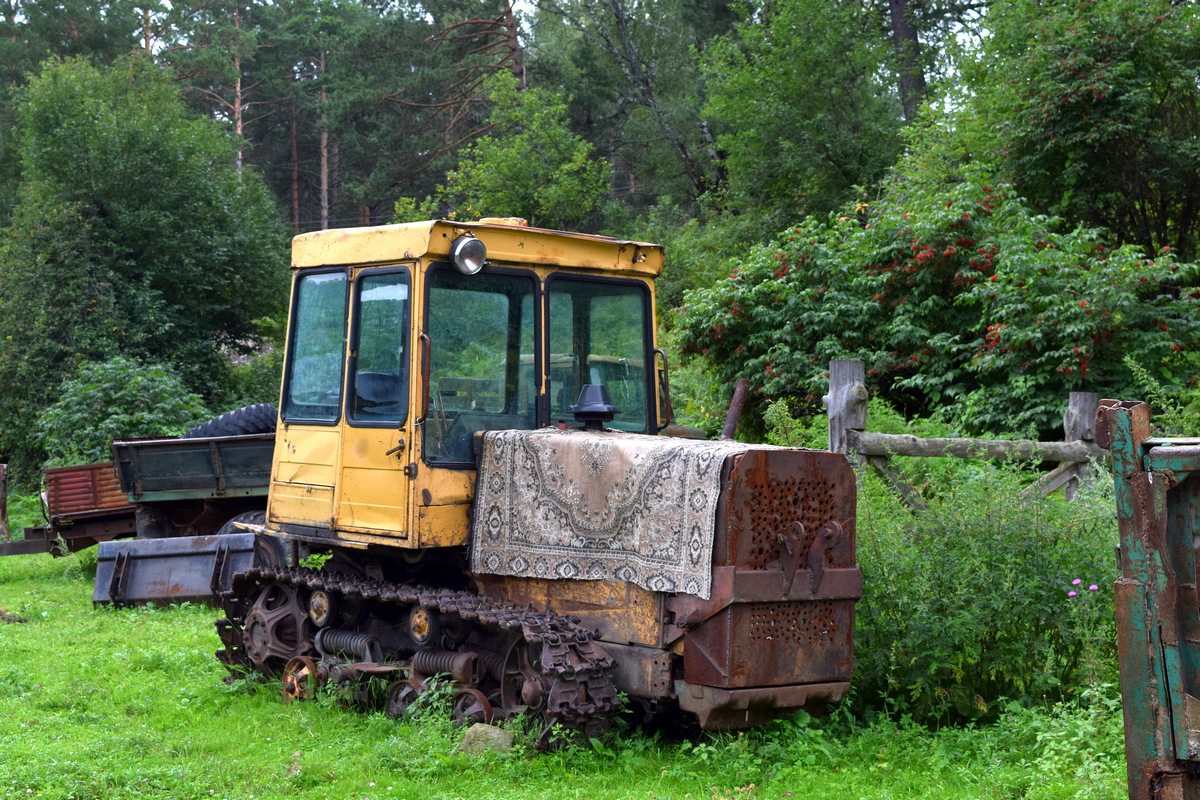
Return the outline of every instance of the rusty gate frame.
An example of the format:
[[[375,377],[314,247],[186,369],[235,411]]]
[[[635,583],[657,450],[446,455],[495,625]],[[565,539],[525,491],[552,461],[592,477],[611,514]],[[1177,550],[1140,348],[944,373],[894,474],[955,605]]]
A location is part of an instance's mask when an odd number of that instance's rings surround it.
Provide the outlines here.
[[[1197,590],[1195,538],[1200,532],[1200,438],[1153,438],[1148,404],[1102,399],[1097,412],[1097,443],[1112,451],[1120,545],[1121,577],[1115,582],[1115,602],[1129,797],[1133,800],[1190,800],[1200,797],[1200,595]]]

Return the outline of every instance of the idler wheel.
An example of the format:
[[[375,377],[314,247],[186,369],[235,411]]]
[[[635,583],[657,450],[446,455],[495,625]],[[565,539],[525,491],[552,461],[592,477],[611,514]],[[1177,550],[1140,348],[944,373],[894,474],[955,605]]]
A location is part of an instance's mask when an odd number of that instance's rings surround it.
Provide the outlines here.
[[[502,712],[506,717],[518,715],[525,712],[536,713],[542,710],[546,697],[545,685],[539,664],[540,658],[531,654],[531,646],[523,640],[516,640],[506,653],[500,684],[500,700]]]
[[[298,590],[294,587],[278,584],[269,584],[261,590],[246,615],[243,630],[243,647],[252,664],[265,675],[275,675],[293,659],[311,652],[312,645],[311,626],[305,604],[301,602]]]
[[[424,687],[416,681],[405,679],[395,681],[390,687],[386,697],[384,710],[388,717],[394,720],[403,718],[417,701],[422,693]]]
[[[323,589],[314,589],[309,597],[308,614],[314,625],[319,628],[329,627],[337,615],[338,605],[336,598]]]
[[[415,606],[410,610],[408,627],[410,638],[419,647],[425,647],[435,642],[440,631],[440,624],[435,612],[422,606]]]

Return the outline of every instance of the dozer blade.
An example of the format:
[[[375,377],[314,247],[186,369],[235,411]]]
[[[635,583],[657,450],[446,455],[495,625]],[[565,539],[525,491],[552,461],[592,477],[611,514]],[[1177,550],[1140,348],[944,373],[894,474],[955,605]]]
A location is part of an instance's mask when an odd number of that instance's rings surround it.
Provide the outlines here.
[[[215,604],[217,592],[228,588],[233,574],[251,568],[254,556],[254,533],[114,541],[100,543],[93,604],[136,605],[146,603],[166,604],[190,601]]]

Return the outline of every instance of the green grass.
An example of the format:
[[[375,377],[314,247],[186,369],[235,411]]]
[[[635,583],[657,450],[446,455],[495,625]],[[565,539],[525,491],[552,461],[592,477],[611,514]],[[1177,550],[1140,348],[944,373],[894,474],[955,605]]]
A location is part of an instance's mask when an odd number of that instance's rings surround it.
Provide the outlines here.
[[[551,754],[532,753],[533,732],[519,730],[513,754],[456,755],[460,733],[439,716],[397,724],[382,715],[344,712],[329,698],[292,706],[281,703],[278,684],[227,684],[211,652],[218,646],[211,608],[195,606],[117,610],[91,608],[91,579],[77,557],[22,556],[0,559],[0,609],[29,619],[26,624],[0,624],[0,798],[474,798],[831,798],[1124,798],[1119,707],[1101,691],[1087,703],[1046,710],[1013,709],[992,726],[935,730],[880,718],[866,724],[841,715],[828,720],[799,719],[743,735],[699,735],[681,742],[626,729],[602,742],[578,744]]]

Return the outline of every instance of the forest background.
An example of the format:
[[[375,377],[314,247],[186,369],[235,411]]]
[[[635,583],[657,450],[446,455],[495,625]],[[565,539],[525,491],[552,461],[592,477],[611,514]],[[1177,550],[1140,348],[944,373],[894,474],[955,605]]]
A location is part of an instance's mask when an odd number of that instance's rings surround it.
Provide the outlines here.
[[[310,229],[434,217],[524,216],[533,224],[663,242],[669,257],[658,300],[663,339],[693,365],[679,379],[684,417],[712,427],[736,378],[749,378],[755,391],[747,426],[753,436],[768,401],[783,400],[799,417],[817,411],[830,358],[865,359],[872,393],[903,413],[943,419],[963,433],[1045,433],[1055,428],[1067,390],[1138,394],[1135,373],[1185,402],[1194,382],[1200,287],[1196,264],[1200,194],[1200,36],[1195,3],[1098,0],[989,2],[789,0],[572,0],[429,2],[49,2],[6,0],[0,12],[0,441],[19,483],[30,483],[40,466],[94,455],[70,434],[104,407],[109,435],[164,433],[236,404],[274,397],[286,293],[286,237]]]

